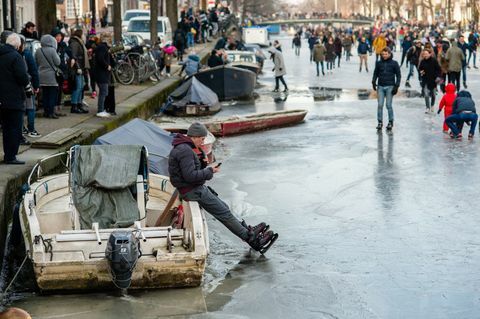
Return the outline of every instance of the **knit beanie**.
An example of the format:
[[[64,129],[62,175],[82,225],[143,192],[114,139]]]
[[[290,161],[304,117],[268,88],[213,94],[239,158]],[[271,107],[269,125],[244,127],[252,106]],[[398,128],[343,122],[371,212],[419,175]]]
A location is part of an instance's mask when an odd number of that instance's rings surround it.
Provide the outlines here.
[[[187,136],[196,137],[203,137],[207,136],[208,132],[207,128],[202,123],[196,122],[192,124],[191,124],[187,132]]]

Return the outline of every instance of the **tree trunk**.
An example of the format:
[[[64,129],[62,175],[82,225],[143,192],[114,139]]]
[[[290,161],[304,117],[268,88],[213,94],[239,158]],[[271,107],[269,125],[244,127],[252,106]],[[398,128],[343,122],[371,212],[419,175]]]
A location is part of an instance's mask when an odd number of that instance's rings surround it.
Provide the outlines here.
[[[113,18],[114,38],[114,43],[121,43],[122,41],[122,30],[121,23],[122,19],[121,14],[121,1],[113,1]]]
[[[177,28],[178,24],[178,7],[177,0],[166,0],[166,14],[170,21],[170,23],[172,28],[172,32],[175,32]]]
[[[153,45],[158,42],[157,38],[158,38],[157,26],[158,8],[158,0],[151,0],[150,3],[150,34],[151,44]]]
[[[40,36],[44,34],[48,34],[55,28],[56,24],[56,0],[38,0],[35,2],[36,8],[36,27],[38,32]]]

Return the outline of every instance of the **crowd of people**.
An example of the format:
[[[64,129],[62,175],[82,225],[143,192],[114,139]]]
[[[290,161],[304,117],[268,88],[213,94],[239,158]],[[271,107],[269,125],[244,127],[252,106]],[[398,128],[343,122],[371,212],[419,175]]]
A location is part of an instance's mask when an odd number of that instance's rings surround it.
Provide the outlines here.
[[[368,56],[375,54],[376,62],[372,80],[373,89],[377,91],[378,103],[377,117],[378,121],[377,129],[383,128],[383,108],[385,104],[388,111],[388,130],[393,129],[394,115],[392,105],[393,97],[398,91],[401,84],[401,69],[405,63],[407,70],[405,87],[410,88],[412,77],[417,76],[425,104],[425,114],[434,112],[438,93],[444,93],[446,97],[442,98],[438,110],[445,112],[444,131],[454,137],[461,137],[461,128],[466,120],[470,125],[476,113],[471,95],[468,91],[460,91],[467,88],[467,70],[471,68],[477,69],[476,56],[480,36],[474,27],[468,33],[458,29],[449,33],[438,25],[422,27],[406,25],[395,28],[389,22],[369,28],[339,28],[326,27],[306,28],[305,35],[310,51],[310,61],[316,63],[316,76],[331,74],[335,68],[340,68],[342,59],[350,60],[355,45],[359,60],[359,72],[369,72]],[[291,42],[297,56],[302,44],[301,38],[304,31],[301,29],[296,32]],[[452,87],[456,93],[464,92],[458,97],[460,106],[453,107]],[[393,53],[398,49],[402,51],[400,63],[393,60]],[[470,131],[469,138],[473,138],[474,129]],[[464,102],[469,98],[472,103]],[[472,123],[471,127],[475,128],[476,123]]]
[[[89,113],[89,109],[84,100],[85,92],[90,91],[93,98],[98,98],[96,115],[100,117],[107,117],[115,115],[115,96],[113,83],[112,70],[116,64],[110,49],[112,42],[111,32],[107,32],[97,35],[93,30],[85,37],[81,29],[73,30],[67,43],[63,32],[57,28],[39,38],[33,22],[28,22],[19,34],[8,31],[2,32],[0,50],[5,58],[0,59],[0,67],[2,74],[0,86],[0,116],[3,132],[4,162],[11,164],[21,164],[25,163],[16,158],[19,146],[31,144],[26,137],[36,138],[42,136],[35,128],[36,109],[40,106],[43,110],[43,116],[48,119],[56,119],[67,114],[62,112],[64,105],[63,94],[71,94],[70,105],[70,114]],[[34,51],[27,45],[29,39],[40,40],[40,47]],[[26,125],[24,125],[24,115],[26,115]]]

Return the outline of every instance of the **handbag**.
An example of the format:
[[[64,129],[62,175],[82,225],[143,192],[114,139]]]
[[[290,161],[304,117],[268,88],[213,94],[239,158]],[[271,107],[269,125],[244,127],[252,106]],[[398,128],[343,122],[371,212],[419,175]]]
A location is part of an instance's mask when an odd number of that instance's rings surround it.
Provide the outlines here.
[[[40,49],[40,50],[45,59],[52,69],[53,71],[54,69],[56,81],[58,84],[63,86],[64,81],[64,77],[63,73],[60,69],[56,68],[55,69],[47,58],[43,51],[43,47],[42,49]]]

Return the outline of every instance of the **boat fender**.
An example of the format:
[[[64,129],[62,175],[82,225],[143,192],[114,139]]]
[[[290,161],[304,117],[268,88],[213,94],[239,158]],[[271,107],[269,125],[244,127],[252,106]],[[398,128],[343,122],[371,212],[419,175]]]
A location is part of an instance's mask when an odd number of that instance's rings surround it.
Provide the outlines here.
[[[142,255],[140,248],[140,240],[130,231],[115,231],[117,232],[112,232],[109,238],[105,253],[108,260],[113,283],[119,288],[126,289],[130,287],[132,274],[138,260]]]

